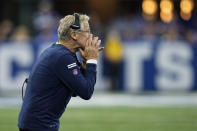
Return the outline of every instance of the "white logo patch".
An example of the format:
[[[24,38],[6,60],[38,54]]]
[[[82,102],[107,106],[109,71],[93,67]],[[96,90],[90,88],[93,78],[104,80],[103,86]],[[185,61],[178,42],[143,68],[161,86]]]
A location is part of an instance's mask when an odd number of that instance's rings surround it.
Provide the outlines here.
[[[72,68],[78,65],[75,64],[77,63],[73,63],[68,65],[67,64],[68,69]]]

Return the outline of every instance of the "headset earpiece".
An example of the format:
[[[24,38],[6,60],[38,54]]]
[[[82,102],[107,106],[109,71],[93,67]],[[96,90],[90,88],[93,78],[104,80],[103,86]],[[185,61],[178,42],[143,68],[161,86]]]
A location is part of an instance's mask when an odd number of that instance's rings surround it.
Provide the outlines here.
[[[73,24],[69,27],[75,30],[81,29],[80,28],[80,18],[78,17],[80,17],[78,13],[74,13],[73,16],[75,16],[75,20],[74,24]]]

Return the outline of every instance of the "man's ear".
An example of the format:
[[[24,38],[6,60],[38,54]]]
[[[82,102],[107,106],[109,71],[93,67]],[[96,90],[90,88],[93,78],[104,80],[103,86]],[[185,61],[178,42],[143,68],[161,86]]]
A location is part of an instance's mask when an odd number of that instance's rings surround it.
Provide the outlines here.
[[[77,36],[76,32],[72,31],[70,33],[71,38],[76,41],[77,40]]]

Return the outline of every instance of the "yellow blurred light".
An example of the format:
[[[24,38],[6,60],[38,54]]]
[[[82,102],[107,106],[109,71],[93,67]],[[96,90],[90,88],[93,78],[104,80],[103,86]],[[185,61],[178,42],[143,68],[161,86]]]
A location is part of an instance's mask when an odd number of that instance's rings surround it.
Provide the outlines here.
[[[192,16],[191,13],[185,13],[181,11],[180,14],[180,15],[182,19],[187,21],[190,20],[191,16]]]
[[[160,3],[161,12],[165,13],[166,14],[173,12],[174,6],[173,2],[170,0],[162,0]]]
[[[186,14],[191,13],[194,8],[194,4],[193,0],[182,0],[180,4],[181,11]]]
[[[156,13],[158,8],[157,4],[155,0],[144,0],[142,4],[142,8],[144,13],[150,15],[152,15]]]
[[[166,23],[170,23],[173,19],[173,13],[166,13],[160,12],[160,17],[162,21]]]

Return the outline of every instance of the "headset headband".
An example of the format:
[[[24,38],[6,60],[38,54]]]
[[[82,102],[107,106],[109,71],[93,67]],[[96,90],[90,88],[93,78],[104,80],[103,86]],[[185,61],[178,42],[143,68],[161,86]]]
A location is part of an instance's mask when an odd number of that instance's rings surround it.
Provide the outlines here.
[[[69,27],[75,30],[81,29],[80,28],[80,23],[79,14],[78,13],[74,13],[73,16],[75,16],[75,20],[74,24],[73,24]]]

